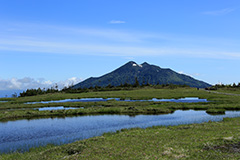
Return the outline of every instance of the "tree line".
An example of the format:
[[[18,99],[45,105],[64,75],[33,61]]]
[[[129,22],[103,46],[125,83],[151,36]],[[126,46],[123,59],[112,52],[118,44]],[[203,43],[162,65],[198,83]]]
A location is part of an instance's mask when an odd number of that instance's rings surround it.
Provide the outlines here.
[[[210,87],[206,88],[206,90],[215,90],[223,88],[224,89],[240,89],[240,81],[237,85],[236,83],[230,84],[217,84]]]
[[[50,93],[54,93],[59,92],[58,86],[56,83],[55,86],[50,87],[52,88],[44,89],[46,88],[41,89],[40,87],[37,89],[27,89],[27,90],[22,92],[21,94],[20,92],[20,97],[32,96],[46,94]]]
[[[27,89],[27,90],[20,93],[20,97],[33,96],[46,94],[51,93],[63,92],[66,93],[79,93],[97,91],[108,91],[127,90],[132,90],[136,88],[151,87],[158,89],[163,88],[167,88],[172,89],[182,87],[188,87],[190,86],[183,84],[185,85],[167,84],[159,84],[153,85],[148,83],[144,84],[140,84],[136,77],[134,84],[125,83],[118,86],[114,86],[110,84],[104,87],[98,86],[92,86],[88,88],[82,88],[74,89],[73,90],[72,85],[68,87],[65,87],[61,90],[58,89],[58,85],[56,84],[52,87],[47,89],[43,88],[42,90],[41,88],[35,89]]]
[[[88,88],[83,88],[73,89],[72,87],[66,88],[65,87],[62,91],[66,92],[67,93],[79,93],[93,91],[109,91],[126,90],[132,90],[138,88],[150,87],[158,89],[163,88],[169,88],[171,89],[183,87],[189,87],[189,86],[185,84],[181,85],[173,84],[152,84],[146,83],[140,84],[136,77],[135,80],[135,82],[136,83],[132,84],[126,82],[123,84],[118,85],[120,86],[114,86],[110,84],[107,84],[109,85],[103,87],[99,86],[92,86]]]

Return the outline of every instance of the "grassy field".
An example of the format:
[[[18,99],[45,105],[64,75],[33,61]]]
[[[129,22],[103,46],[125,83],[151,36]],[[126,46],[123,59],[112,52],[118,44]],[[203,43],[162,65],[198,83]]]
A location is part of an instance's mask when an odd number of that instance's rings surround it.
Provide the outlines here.
[[[142,99],[163,98],[178,98],[191,97],[208,98],[216,98],[216,96],[209,94],[205,94],[207,93],[203,90],[198,90],[195,88],[186,88],[166,89],[155,89],[151,87],[148,87],[144,88],[138,88],[131,90],[110,91],[95,92],[77,93],[60,93],[46,94],[42,95],[25,97],[15,98],[10,98],[8,99],[4,98],[0,99],[0,101],[3,100],[9,100],[13,103],[22,103],[26,102],[43,101],[55,100],[66,99],[87,98],[117,98],[128,99],[126,98],[135,99]]]
[[[136,128],[134,129],[124,129],[115,133],[107,133],[102,136],[76,142],[69,144],[58,146],[49,145],[49,146],[32,149],[28,152],[20,153],[4,154],[0,155],[0,159],[6,160],[10,159],[23,160],[41,160],[64,159],[198,159],[217,159],[215,160],[224,159],[240,159],[240,118],[226,118],[221,122],[212,122],[197,124],[163,127],[153,127],[145,129]]]
[[[221,88],[217,90],[217,92],[228,93],[239,94],[240,96],[240,89],[238,88]]]
[[[62,93],[49,94],[29,97],[15,98],[8,99],[9,102],[0,103],[0,121],[5,121],[13,119],[30,118],[42,117],[51,116],[68,116],[73,115],[96,114],[151,114],[170,113],[178,109],[184,109],[207,110],[213,113],[217,113],[221,110],[222,113],[225,110],[240,110],[240,96],[224,95],[222,94],[210,93],[203,90],[198,90],[194,88],[161,89],[143,88],[144,89],[139,89],[124,91],[114,91],[94,92],[80,93],[76,94]],[[148,99],[156,98],[163,99],[161,98],[169,99],[174,98],[176,99],[186,97],[197,97],[201,98],[206,99],[211,102],[205,103],[181,103],[159,102],[121,102],[112,100],[105,102],[78,102],[39,104],[25,104],[26,102],[45,101],[65,99],[93,98],[114,98],[147,100]],[[52,107],[56,106],[73,107],[79,108],[80,109],[70,110],[44,111],[33,110],[35,108],[48,107]],[[2,101],[7,99],[1,99]],[[80,108],[84,106],[84,109]]]
[[[222,122],[212,122],[200,124],[185,125],[169,127],[153,127],[145,129],[141,129],[137,128],[128,130],[124,129],[115,133],[107,133],[102,136],[88,139],[69,144],[58,146],[49,145],[45,147],[36,148],[24,153],[20,153],[4,154],[0,155],[0,159],[37,159],[103,159],[240,159],[240,118],[227,118]],[[0,101],[8,100],[9,102],[0,103],[0,121],[6,121],[18,119],[27,119],[53,116],[67,116],[89,114],[152,114],[169,113],[179,109],[186,109],[205,110],[210,114],[219,113],[224,114],[225,110],[240,110],[240,96],[236,96],[212,93],[192,88],[164,89],[145,88],[126,91],[115,91],[93,92],[74,94],[59,93],[36,96],[19,98],[4,99],[0,99]],[[211,102],[205,103],[181,103],[159,102],[121,102],[112,100],[105,102],[85,102],[63,103],[41,104],[23,104],[27,102],[56,100],[63,99],[88,98],[112,98],[133,99],[172,98],[197,97],[206,99]],[[71,110],[42,111],[34,110],[32,108],[48,107],[50,106],[80,107],[79,109]]]

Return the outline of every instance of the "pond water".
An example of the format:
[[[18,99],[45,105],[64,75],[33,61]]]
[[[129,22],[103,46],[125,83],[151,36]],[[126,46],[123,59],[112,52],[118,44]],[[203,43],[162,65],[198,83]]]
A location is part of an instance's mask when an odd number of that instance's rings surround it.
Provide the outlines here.
[[[53,107],[49,106],[51,107],[47,107],[35,108],[19,108],[7,109],[5,109],[10,111],[19,110],[32,110],[45,111],[58,110],[62,110],[77,109],[84,109],[84,107],[77,107],[79,108],[72,107],[68,107],[60,106],[54,107],[56,106]]]
[[[7,101],[0,101],[0,103],[9,102]]]
[[[21,151],[26,151],[33,147],[43,146],[51,143],[52,144],[61,145],[59,144],[70,143],[79,140],[86,139],[92,137],[99,136],[106,132],[114,132],[121,129],[126,128],[130,128],[139,127],[143,128],[160,125],[164,126],[186,124],[199,123],[211,121],[219,121],[226,117],[240,117],[240,111],[226,111],[226,115],[215,115],[215,116],[207,114],[205,111],[196,111],[190,110],[186,111],[176,110],[173,114],[157,115],[138,115],[134,116],[122,115],[101,115],[83,116],[60,118],[49,118],[29,120],[21,120],[4,122],[0,122],[0,153],[6,153],[18,150]]]
[[[35,108],[35,109],[40,111],[53,110],[65,110],[74,109],[78,109],[80,108],[69,107],[59,106],[57,107],[49,107]],[[83,107],[79,107],[82,108],[83,110]]]
[[[155,102],[168,102],[185,103],[192,103],[205,102],[209,102],[205,99],[200,99],[197,97],[185,97],[187,98],[173,99],[160,99],[154,98],[150,100],[135,100],[127,99],[123,100],[119,98],[105,98],[107,99],[99,98],[89,98],[73,99],[67,99],[61,100],[49,101],[33,102],[28,102],[25,104],[29,104],[46,103],[56,103],[73,102],[96,102],[105,101],[114,100],[118,101],[135,102],[142,101],[142,102],[146,101]]]

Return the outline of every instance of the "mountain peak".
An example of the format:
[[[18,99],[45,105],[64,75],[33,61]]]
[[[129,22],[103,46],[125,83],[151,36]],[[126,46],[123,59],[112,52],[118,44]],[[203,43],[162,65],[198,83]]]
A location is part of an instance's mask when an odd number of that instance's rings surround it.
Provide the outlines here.
[[[140,65],[144,66],[148,66],[151,65],[146,62],[145,62]]]
[[[134,84],[137,77],[140,85],[148,83],[153,85],[158,84],[179,84],[183,85],[184,84],[192,87],[205,88],[210,86],[212,86],[202,81],[197,80],[189,76],[186,76],[178,73],[170,69],[168,69],[160,68],[159,66],[151,65],[146,62],[139,64],[133,61],[129,61],[129,62],[113,71],[104,75],[100,77],[92,78],[88,79],[73,86],[73,89],[82,88],[87,88],[96,86],[100,86],[102,87],[110,85],[114,86],[118,86],[122,84],[128,83],[129,84]]]
[[[137,63],[133,61],[129,61],[129,62],[125,64],[132,64],[130,65],[134,64],[138,64]]]
[[[133,61],[129,61],[128,63],[123,66],[125,66],[126,65],[134,67],[144,67],[140,64],[137,64],[137,63]]]

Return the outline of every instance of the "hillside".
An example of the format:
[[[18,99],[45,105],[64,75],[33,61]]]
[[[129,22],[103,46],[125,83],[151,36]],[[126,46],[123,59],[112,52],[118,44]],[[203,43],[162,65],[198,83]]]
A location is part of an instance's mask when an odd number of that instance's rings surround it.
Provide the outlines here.
[[[100,86],[102,87],[110,85],[117,86],[127,83],[130,84],[134,84],[136,80],[136,77],[139,82],[139,84],[174,84],[181,85],[185,84],[189,86],[194,87],[203,88],[211,86],[211,85],[202,81],[197,80],[189,76],[182,74],[180,74],[170,69],[168,69],[160,68],[159,66],[151,65],[145,62],[144,63],[140,65],[132,61],[131,61],[113,71],[100,77],[93,77],[89,78],[84,81],[77,84],[72,87],[73,89],[82,88],[87,88],[96,86]]]

